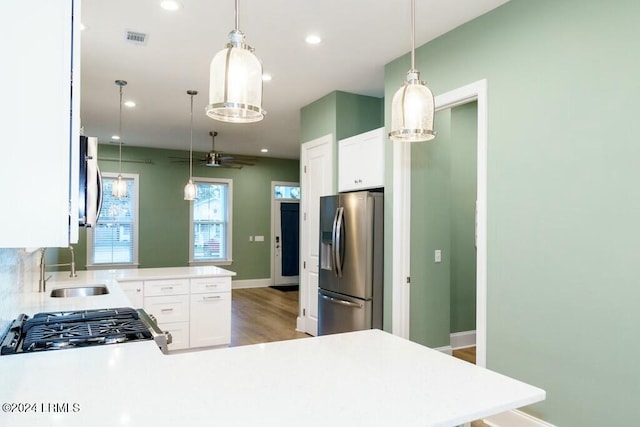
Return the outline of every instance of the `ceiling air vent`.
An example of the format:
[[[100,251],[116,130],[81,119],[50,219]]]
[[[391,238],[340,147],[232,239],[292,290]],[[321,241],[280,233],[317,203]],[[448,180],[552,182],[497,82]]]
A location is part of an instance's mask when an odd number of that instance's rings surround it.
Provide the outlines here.
[[[127,31],[126,34],[126,41],[135,44],[139,45],[143,45],[146,44],[147,39],[148,35],[144,33],[137,32],[131,31]]]

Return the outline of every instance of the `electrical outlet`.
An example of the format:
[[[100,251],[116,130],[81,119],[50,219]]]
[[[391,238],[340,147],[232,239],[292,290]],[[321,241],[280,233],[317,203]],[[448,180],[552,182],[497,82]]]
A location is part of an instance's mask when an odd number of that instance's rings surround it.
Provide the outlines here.
[[[256,235],[255,238],[255,242],[264,242],[264,236]]]

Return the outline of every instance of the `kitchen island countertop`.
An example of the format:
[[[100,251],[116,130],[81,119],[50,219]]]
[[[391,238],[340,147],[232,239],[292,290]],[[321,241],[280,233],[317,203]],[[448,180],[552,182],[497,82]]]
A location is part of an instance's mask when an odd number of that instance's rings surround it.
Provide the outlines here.
[[[324,426],[455,426],[491,415],[544,400],[546,394],[543,390],[453,358],[439,352],[379,330],[363,331],[238,347],[213,349],[165,355],[150,341],[7,356],[0,356],[0,401],[3,410],[0,414],[0,426],[93,426],[173,426],[185,424],[192,426],[288,426],[301,425]],[[100,297],[71,298],[75,309],[86,308],[85,304],[100,304]],[[112,285],[112,293],[101,301],[116,303],[126,301],[126,296]],[[22,306],[23,312],[30,306],[45,308],[47,297],[40,296]],[[94,274],[80,279],[92,281],[107,277]],[[65,282],[60,280],[51,288],[63,286]],[[153,277],[138,273],[137,277]]]

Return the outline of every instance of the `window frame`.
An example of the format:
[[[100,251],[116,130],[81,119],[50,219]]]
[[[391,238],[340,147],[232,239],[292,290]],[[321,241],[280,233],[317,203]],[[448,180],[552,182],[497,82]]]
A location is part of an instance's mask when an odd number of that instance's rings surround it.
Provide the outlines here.
[[[208,184],[227,185],[226,216],[226,239],[225,244],[227,249],[226,258],[219,260],[194,260],[194,208],[194,204],[198,201],[193,201],[189,203],[189,265],[193,266],[202,265],[231,265],[233,261],[232,252],[233,230],[233,180],[225,178],[193,177],[192,179],[196,187],[199,183]]]
[[[102,178],[116,179],[119,174],[126,180],[133,180],[134,194],[132,198],[134,217],[132,224],[133,230],[133,261],[130,263],[116,263],[94,264],[94,233],[95,227],[87,228],[87,270],[121,269],[130,268],[139,268],[139,195],[140,191],[139,180],[139,174],[128,173],[102,172]],[[104,192],[104,185],[102,187]],[[100,220],[98,217],[98,224]]]

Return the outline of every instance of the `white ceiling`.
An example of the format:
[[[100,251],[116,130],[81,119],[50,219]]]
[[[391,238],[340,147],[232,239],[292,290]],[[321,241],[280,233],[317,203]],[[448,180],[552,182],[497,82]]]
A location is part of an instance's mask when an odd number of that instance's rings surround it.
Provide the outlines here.
[[[374,96],[384,96],[384,65],[410,50],[410,0],[240,0],[239,26],[262,63],[264,72],[272,75],[274,80],[264,83],[263,107],[268,113],[263,121],[251,124],[226,124],[211,119],[203,113],[208,100],[208,73],[211,59],[227,43],[229,31],[234,28],[234,0],[182,0],[183,8],[174,13],[159,8],[160,0],[82,0],[82,22],[87,28],[82,32],[81,119],[87,135],[97,136],[100,142],[109,142],[118,129],[119,93],[114,81],[121,78],[129,83],[124,89],[124,100],[133,99],[138,106],[123,111],[123,140],[126,145],[188,150],[190,101],[186,91],[192,89],[200,91],[194,100],[194,151],[209,151],[211,142],[208,132],[217,129],[216,149],[237,154],[262,155],[259,150],[268,147],[268,157],[298,158],[300,141],[300,108],[335,90]],[[416,0],[416,46],[420,45],[502,4],[508,0]],[[126,30],[147,33],[149,41],[141,46],[125,41]],[[311,32],[323,37],[323,43],[314,46],[307,45],[303,39]]]

